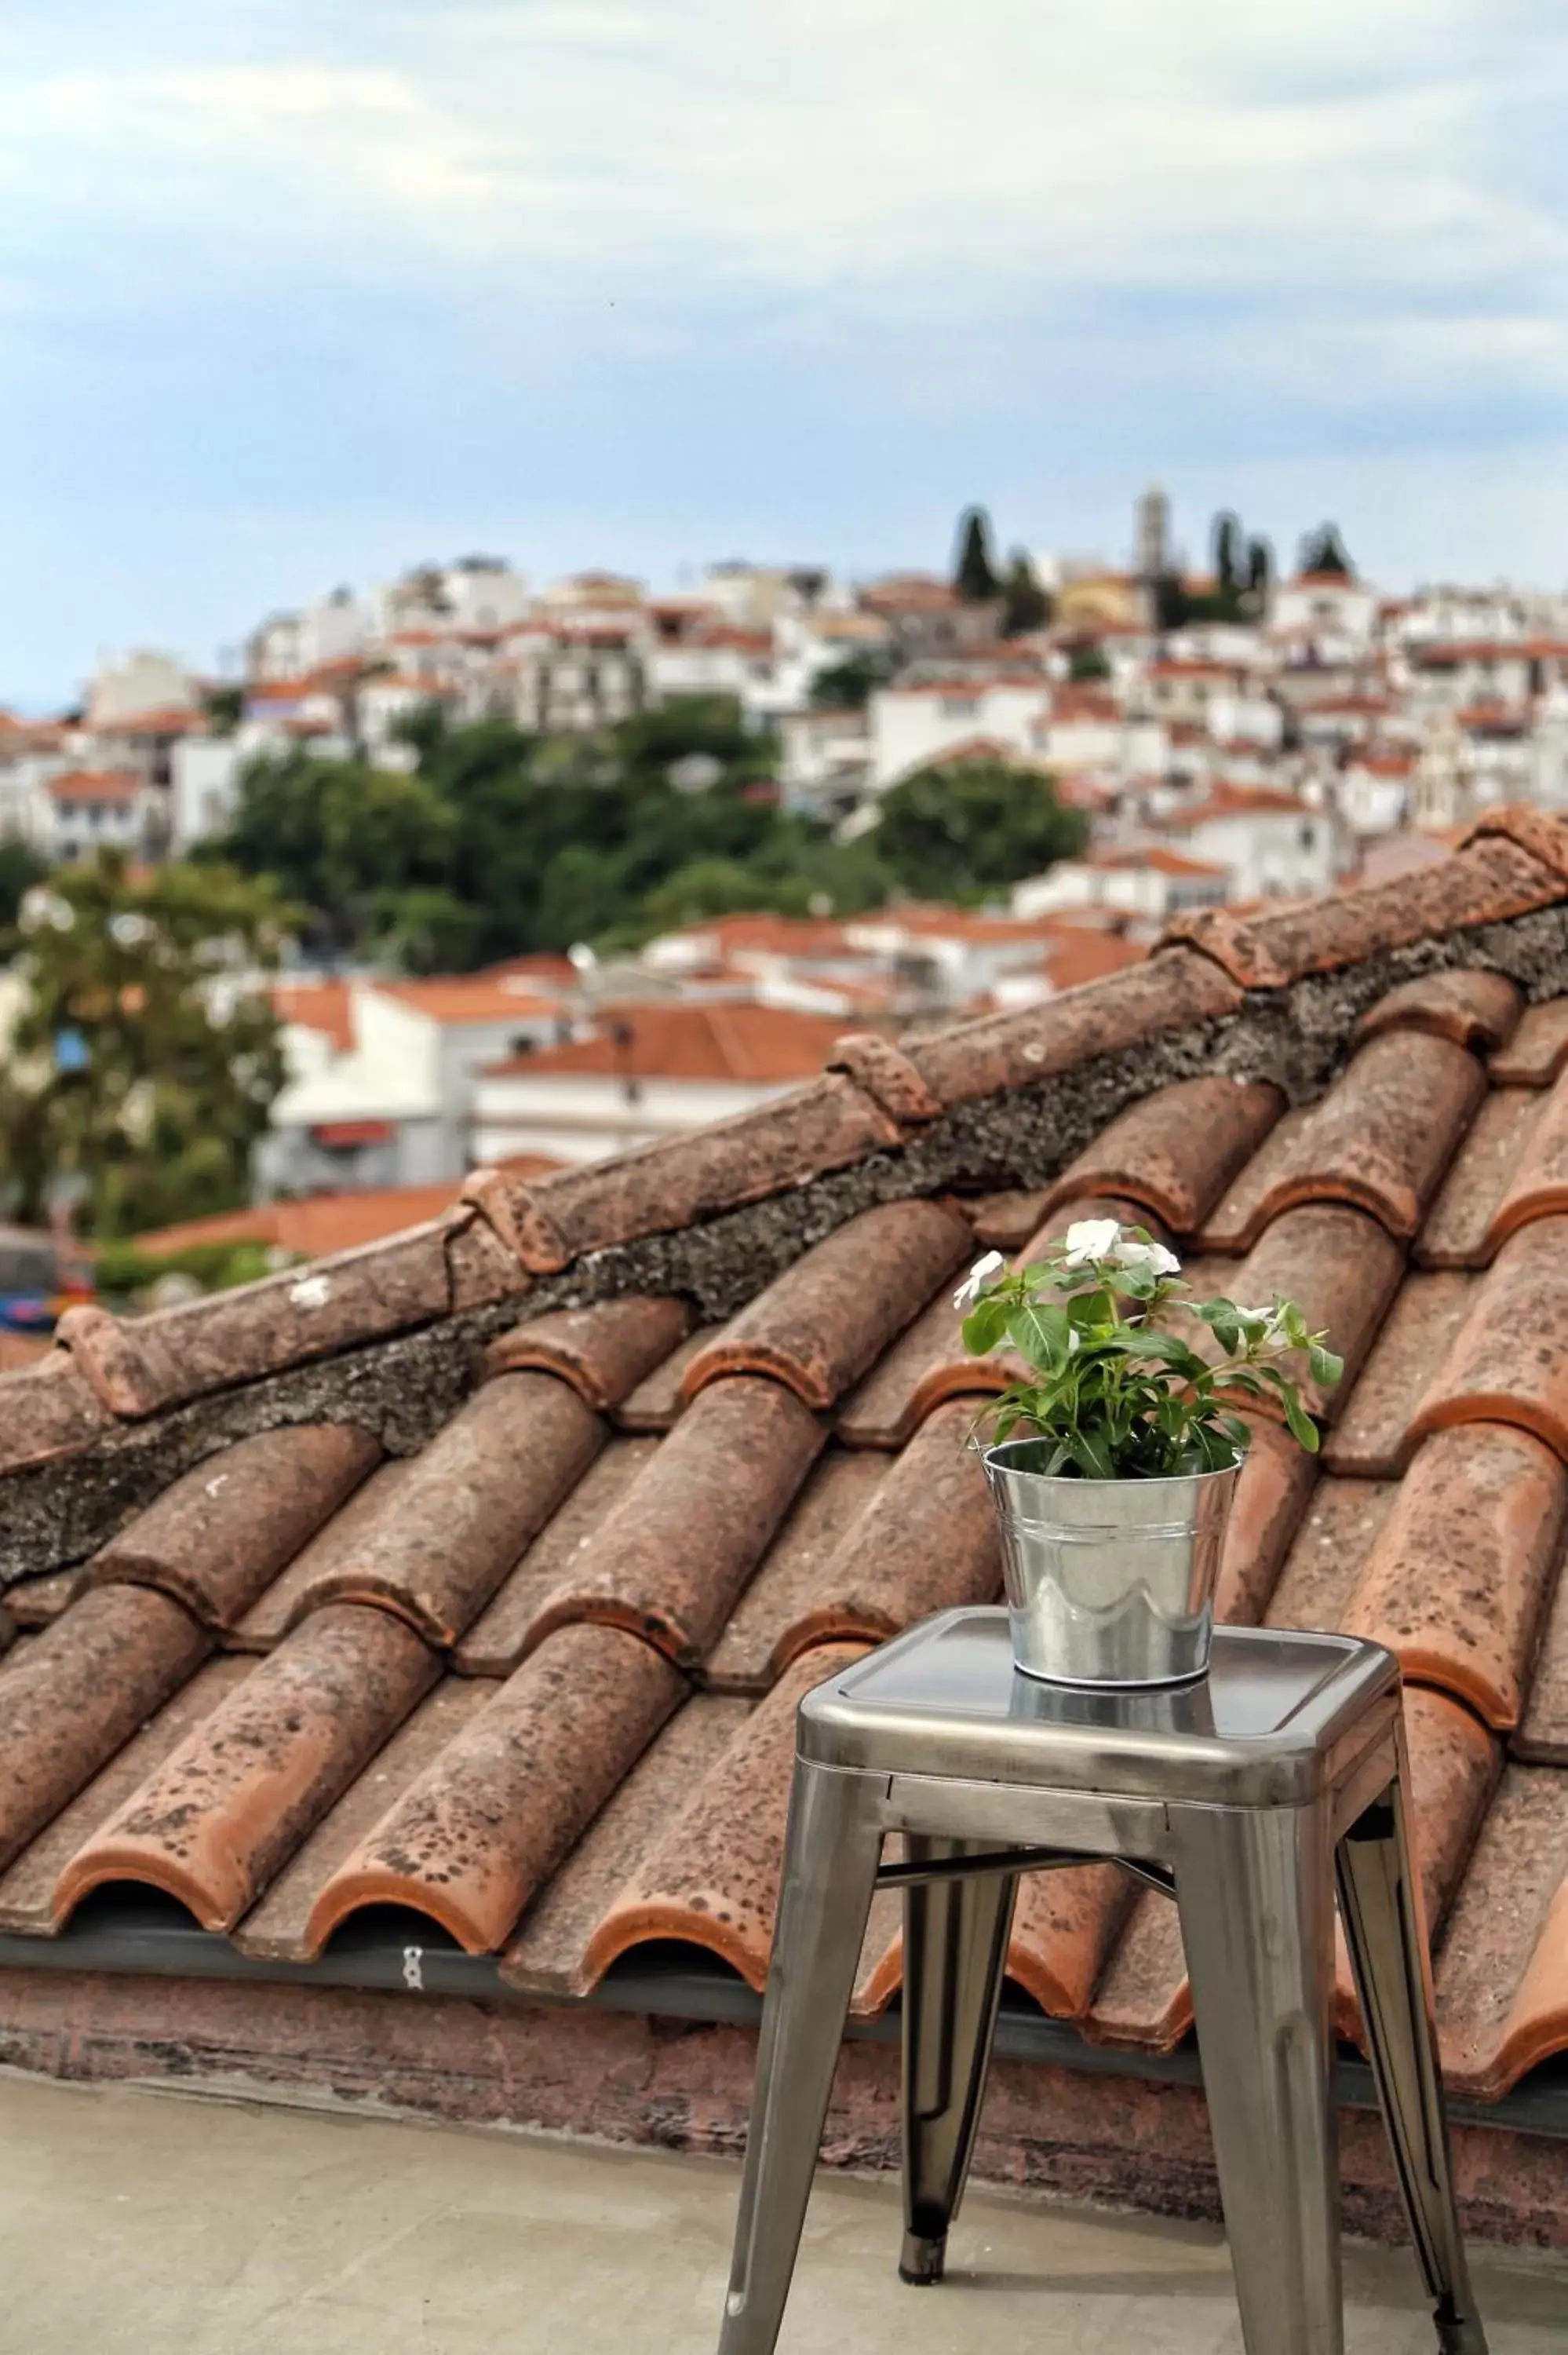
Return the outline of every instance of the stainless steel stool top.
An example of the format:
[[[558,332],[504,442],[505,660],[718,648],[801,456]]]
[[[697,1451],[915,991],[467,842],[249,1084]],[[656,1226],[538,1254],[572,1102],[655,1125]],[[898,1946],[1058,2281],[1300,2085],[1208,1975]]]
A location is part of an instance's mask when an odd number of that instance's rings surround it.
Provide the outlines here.
[[[799,1713],[799,1754],[820,1764],[868,1772],[1043,1786],[1171,1802],[1251,1808],[1301,1806],[1342,1779],[1359,1753],[1382,1739],[1398,1706],[1399,1671],[1392,1655],[1354,1638],[1228,1627],[1216,1629],[1209,1674],[1188,1685],[1120,1691],[1054,1686],[1015,1671],[1006,1610],[970,1607],[928,1620],[806,1694]]]

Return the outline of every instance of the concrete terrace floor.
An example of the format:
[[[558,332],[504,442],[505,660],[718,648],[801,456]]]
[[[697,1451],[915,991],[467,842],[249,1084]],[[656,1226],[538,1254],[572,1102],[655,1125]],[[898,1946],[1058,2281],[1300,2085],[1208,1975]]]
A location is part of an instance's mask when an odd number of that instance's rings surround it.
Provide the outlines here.
[[[38,2355],[713,2355],[722,2303],[737,2171],[725,2163],[133,2091],[65,2087],[0,2074],[0,2347]],[[950,2281],[936,2291],[905,2290],[893,2274],[899,2229],[895,2185],[821,2176],[779,2355],[973,2355],[1026,2345],[1037,2355],[1233,2355],[1240,2345],[1223,2240],[1206,2228],[1109,2216],[977,2190],[954,2234]],[[1528,2256],[1481,2255],[1478,2282],[1493,2355],[1568,2355],[1568,2269]],[[1406,2253],[1349,2249],[1350,2355],[1427,2355],[1434,2343]]]

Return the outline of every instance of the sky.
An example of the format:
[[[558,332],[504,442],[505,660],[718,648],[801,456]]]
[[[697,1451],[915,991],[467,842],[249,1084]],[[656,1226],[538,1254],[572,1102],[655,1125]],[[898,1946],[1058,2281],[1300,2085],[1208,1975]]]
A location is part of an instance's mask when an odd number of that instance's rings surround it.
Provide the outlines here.
[[[1551,0],[7,0],[0,40],[0,706],[39,711],[71,697],[101,657],[150,645],[216,668],[265,613],[470,551],[505,554],[535,581],[603,564],[673,586],[715,558],[829,563],[854,573],[948,564],[959,508],[987,505],[1001,545],[1128,557],[1134,497],[1152,479],[1172,494],[1179,540],[1201,560],[1214,509],[1230,505],[1290,559],[1305,528],[1335,518],[1362,571],[1391,590],[1434,578],[1568,585],[1568,18]]]

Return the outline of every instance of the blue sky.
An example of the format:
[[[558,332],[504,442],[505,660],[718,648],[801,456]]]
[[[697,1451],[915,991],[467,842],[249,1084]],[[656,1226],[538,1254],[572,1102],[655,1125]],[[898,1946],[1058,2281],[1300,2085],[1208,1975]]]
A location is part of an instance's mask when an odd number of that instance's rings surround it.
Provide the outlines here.
[[[1332,515],[1366,570],[1391,587],[1434,576],[1568,582],[1568,27],[1553,0],[794,0],[771,10],[718,0],[144,0],[11,1],[0,31],[0,703],[36,710],[72,693],[101,655],[150,643],[209,665],[265,612],[434,556],[505,552],[534,578],[608,563],[666,582],[713,556],[828,561],[856,570],[946,562],[957,508],[984,500],[1005,542],[1125,555],[1137,489],[1163,480],[1194,556],[1224,502],[1290,552],[1302,528]]]

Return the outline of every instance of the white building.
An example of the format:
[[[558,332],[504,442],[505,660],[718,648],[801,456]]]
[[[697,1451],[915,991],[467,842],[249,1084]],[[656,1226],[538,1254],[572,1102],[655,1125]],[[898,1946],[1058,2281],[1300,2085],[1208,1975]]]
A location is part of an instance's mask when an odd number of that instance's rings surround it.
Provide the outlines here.
[[[196,714],[202,706],[199,682],[175,658],[154,651],[140,650],[101,666],[92,678],[89,691],[86,725],[93,731],[107,731],[124,722],[141,719],[148,714],[172,712]]]
[[[868,706],[872,785],[878,791],[943,754],[973,740],[1027,757],[1035,751],[1034,730],[1049,718],[1051,699],[1048,683],[1040,679],[950,679],[892,685],[874,692]]]
[[[1078,908],[1105,909],[1135,917],[1155,926],[1181,911],[1224,904],[1231,895],[1231,871],[1224,865],[1186,856],[1157,842],[1106,849],[1077,859],[1061,860],[1042,877],[1030,879],[1013,888],[1011,903],[1017,917],[1034,919]]]
[[[1331,890],[1340,864],[1332,815],[1296,794],[1267,787],[1233,787],[1220,784],[1196,801],[1172,809],[1160,820],[1160,832],[1190,858],[1226,869],[1232,879],[1231,897],[1239,902],[1274,897],[1318,896]]]
[[[357,980],[275,986],[291,1078],[272,1107],[270,1130],[257,1152],[257,1185],[261,1195],[460,1179],[475,1157],[472,1132],[476,1072],[499,1057],[554,1040],[571,1019],[561,1000],[521,981],[512,984],[481,975],[424,981]]]
[[[159,816],[159,795],[136,771],[67,769],[49,776],[41,785],[32,837],[45,857],[64,862],[77,861],[101,848],[114,848],[132,857],[143,854]]]
[[[1374,636],[1379,620],[1379,601],[1376,591],[1361,581],[1336,573],[1308,572],[1276,585],[1270,603],[1269,626],[1271,635],[1340,644],[1351,650],[1367,647]]]

